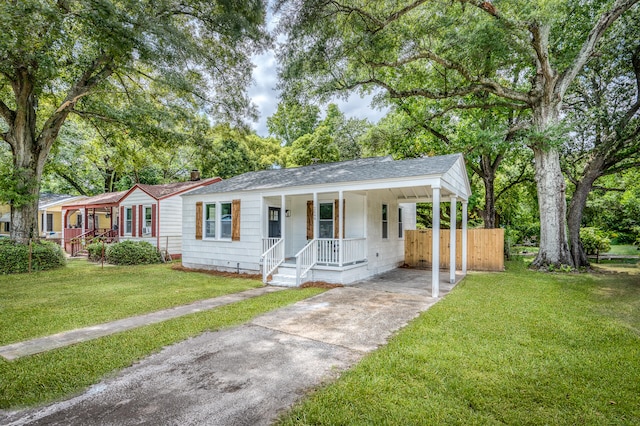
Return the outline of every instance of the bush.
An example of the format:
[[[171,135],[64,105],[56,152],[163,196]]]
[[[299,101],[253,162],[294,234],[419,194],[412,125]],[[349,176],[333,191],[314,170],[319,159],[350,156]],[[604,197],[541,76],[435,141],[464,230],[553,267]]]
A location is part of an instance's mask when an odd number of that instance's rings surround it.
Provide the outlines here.
[[[591,255],[597,255],[603,252],[610,250],[610,240],[605,232],[597,228],[590,227],[580,229],[580,237],[586,254]]]
[[[24,273],[29,271],[29,244],[20,244],[7,239],[2,239],[0,242],[0,274]],[[32,256],[31,265],[31,271],[40,271],[58,268],[65,265],[65,256],[60,246],[50,241],[37,240],[32,242],[31,249]]]
[[[102,255],[103,245],[103,241],[97,241],[85,246],[88,253],[88,258],[90,261],[97,262],[101,261]],[[104,244],[105,254],[106,258],[106,251],[110,245]]]
[[[122,242],[112,244],[107,247],[105,256],[108,263],[119,265],[128,265],[149,264],[160,263],[162,259],[160,254],[154,246],[147,242],[143,241],[136,242],[127,240]]]

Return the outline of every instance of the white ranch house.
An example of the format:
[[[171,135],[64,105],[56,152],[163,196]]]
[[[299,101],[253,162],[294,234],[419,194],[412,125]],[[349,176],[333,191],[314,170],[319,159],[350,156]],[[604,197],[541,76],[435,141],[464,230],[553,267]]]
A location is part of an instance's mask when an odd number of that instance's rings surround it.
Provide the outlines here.
[[[298,286],[307,280],[347,284],[379,274],[402,265],[404,260],[403,230],[415,228],[415,202],[433,202],[434,242],[439,242],[440,203],[451,201],[453,210],[459,200],[463,205],[463,236],[466,229],[466,207],[471,192],[462,154],[404,160],[381,157],[293,168],[250,172],[183,194],[182,264],[187,267],[251,273],[262,272],[264,281],[277,285]],[[433,295],[438,296],[439,268],[433,268]],[[434,265],[438,265],[439,247],[434,243]],[[462,254],[466,254],[466,238],[462,237]],[[451,280],[455,279],[455,260],[451,269]],[[461,269],[466,273],[466,256]]]

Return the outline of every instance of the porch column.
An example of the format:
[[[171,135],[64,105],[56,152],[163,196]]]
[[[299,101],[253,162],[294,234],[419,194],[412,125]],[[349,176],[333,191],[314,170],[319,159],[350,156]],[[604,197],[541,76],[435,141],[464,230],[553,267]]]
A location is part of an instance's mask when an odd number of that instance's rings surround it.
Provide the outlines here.
[[[440,233],[440,187],[432,187],[433,194],[432,201],[432,218],[433,216],[432,225],[432,297],[437,298],[439,295],[439,271],[440,247],[439,243]]]
[[[286,203],[285,194],[281,195],[281,209],[280,213],[281,221],[281,237],[283,241],[283,244],[285,244],[285,259],[286,257],[286,242],[285,238],[286,232]]]
[[[461,243],[462,247],[461,246],[462,254],[462,272],[465,276],[467,272],[467,216],[468,214],[467,209],[468,205],[468,201],[464,200],[462,202],[462,239]]]
[[[319,235],[319,223],[317,219],[318,219],[318,196],[317,192],[314,192],[313,195],[313,239],[317,239]]]
[[[457,206],[456,207],[457,197],[451,197],[450,202],[451,203],[450,210],[450,283],[453,284],[455,283],[456,259],[456,246]]]
[[[339,189],[338,208],[339,221],[338,226],[339,228],[338,232],[339,242],[339,266],[342,267],[344,259],[343,246],[343,237],[344,239],[343,230],[344,216],[343,199],[343,191]]]
[[[83,234],[88,230],[88,225],[87,220],[88,222],[88,210],[89,209],[85,208],[82,210],[81,221],[82,221],[81,228],[82,232],[80,233]]]
[[[46,234],[47,228],[47,224],[48,226],[47,220],[47,216],[46,209],[42,211],[42,228],[41,232],[45,232]]]

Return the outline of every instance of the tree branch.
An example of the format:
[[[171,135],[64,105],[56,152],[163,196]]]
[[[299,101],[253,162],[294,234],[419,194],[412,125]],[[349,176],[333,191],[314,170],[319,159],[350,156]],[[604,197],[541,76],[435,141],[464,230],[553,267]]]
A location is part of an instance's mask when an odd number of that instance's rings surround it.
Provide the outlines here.
[[[501,97],[529,104],[532,98],[528,95],[503,86],[496,82],[486,77],[474,77],[462,64],[448,60],[431,51],[424,51],[395,62],[367,62],[367,64],[374,68],[380,68],[385,67],[394,68],[398,68],[415,61],[423,59],[427,59],[437,63],[448,69],[456,71],[470,83],[474,83],[480,86],[474,89],[471,93],[483,90],[487,91]],[[457,95],[453,94],[443,97],[452,97]],[[430,97],[423,93],[421,96]],[[431,99],[443,99],[441,97]]]
[[[550,65],[548,48],[550,27],[546,25],[541,26],[536,23],[532,23],[529,27],[531,33],[533,37],[532,42],[533,47],[536,53],[536,57],[542,74],[547,82],[553,83],[557,76],[557,75]]]
[[[9,127],[12,127],[15,119],[16,114],[15,111],[11,110],[1,99],[0,101],[0,115],[7,123]]]
[[[65,99],[52,115],[47,119],[37,140],[42,149],[49,149],[56,137],[62,125],[71,111],[82,97],[86,96],[96,86],[111,75],[113,71],[112,66],[112,59],[109,55],[103,54],[95,60],[76,82],[69,91]]]
[[[640,0],[616,0],[610,10],[602,14],[590,32],[572,63],[559,77],[555,90],[556,95],[562,98],[569,86],[576,77],[591,56],[597,43],[604,33],[613,23],[621,15],[633,6]]]

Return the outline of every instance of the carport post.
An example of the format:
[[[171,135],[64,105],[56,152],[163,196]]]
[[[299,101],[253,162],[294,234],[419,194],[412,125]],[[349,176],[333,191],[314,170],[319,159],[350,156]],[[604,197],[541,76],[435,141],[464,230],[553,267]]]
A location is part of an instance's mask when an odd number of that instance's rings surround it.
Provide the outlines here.
[[[440,249],[439,245],[440,241],[440,189],[439,187],[432,187],[433,194],[432,201],[432,218],[433,216],[432,225],[432,297],[437,298],[439,295],[439,272]]]
[[[453,284],[455,283],[456,259],[456,246],[457,206],[456,204],[457,200],[455,196],[452,196],[450,199],[451,206],[450,207],[450,283]]]
[[[466,276],[467,270],[467,211],[468,203],[465,199],[462,202],[462,248],[461,246],[462,254],[462,274]]]

